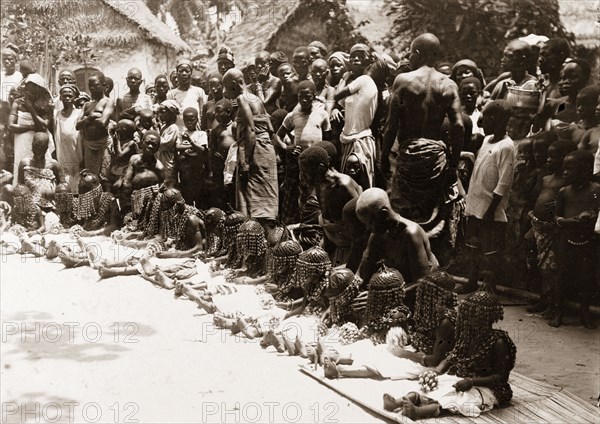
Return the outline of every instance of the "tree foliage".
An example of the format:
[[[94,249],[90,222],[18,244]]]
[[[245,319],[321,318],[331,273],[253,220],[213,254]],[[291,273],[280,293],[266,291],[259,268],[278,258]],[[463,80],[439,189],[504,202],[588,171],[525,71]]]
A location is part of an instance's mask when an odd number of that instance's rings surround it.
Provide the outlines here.
[[[558,0],[386,0],[387,13],[394,18],[394,25],[390,37],[398,50],[406,49],[412,39],[425,32],[435,33],[440,39],[444,57],[451,62],[466,58],[474,60],[483,70],[486,76],[498,71],[503,48],[510,40],[532,34],[566,38],[573,43],[573,36],[565,31],[560,21]]]
[[[61,10],[47,10],[43,13],[32,10],[30,2],[13,0],[2,5],[2,12],[1,31],[3,43],[12,42],[20,48],[23,57],[28,59],[39,66],[38,71],[49,77],[50,73],[69,62],[91,64],[97,60],[96,54],[92,52],[92,41],[90,37],[75,33],[64,24],[64,19],[60,19]]]
[[[225,16],[234,10],[238,11],[240,20],[248,7],[255,4],[250,0],[150,0],[145,0],[147,5],[164,22],[167,15],[171,15],[177,24],[181,37],[192,46],[205,43],[210,50],[217,51],[224,37],[222,26]]]

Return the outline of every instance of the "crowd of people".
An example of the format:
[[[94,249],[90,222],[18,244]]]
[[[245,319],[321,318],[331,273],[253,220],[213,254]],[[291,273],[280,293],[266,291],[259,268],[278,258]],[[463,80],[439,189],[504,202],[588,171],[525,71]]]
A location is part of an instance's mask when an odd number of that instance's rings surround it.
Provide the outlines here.
[[[570,56],[567,40],[547,38],[535,45],[516,39],[505,46],[500,74],[489,83],[474,61],[465,58],[451,65],[440,54],[440,42],[434,34],[423,34],[412,41],[409,55],[404,60],[357,43],[347,52],[330,52],[319,40],[295,49],[291,61],[284,52],[257,52],[254,64],[237,69],[233,50],[220,48],[215,72],[199,72],[188,59],[180,59],[174,72],[159,75],[141,91],[144,75],[135,67],[126,74],[128,92],[114,101],[109,97],[114,83],[99,71],[88,78],[87,93],[76,87],[74,74],[66,69],[58,74],[59,96],[53,99],[46,82],[26,59],[19,62],[18,50],[10,45],[2,50],[3,78],[2,218],[0,228],[20,236],[19,252],[60,258],[67,267],[90,265],[104,278],[138,274],[193,301],[215,317],[215,324],[295,355],[310,355],[303,340],[286,338],[276,331],[278,323],[315,314],[326,326],[356,324],[362,334],[382,343],[387,339],[390,356],[411,362],[413,377],[432,368],[458,376],[453,386],[479,413],[510,400],[509,374],[517,351],[507,334],[491,326],[502,318],[502,307],[494,294],[498,285],[506,283],[506,262],[523,271],[516,286],[539,290],[541,299],[528,310],[543,313],[551,326],[561,326],[567,294],[577,292],[582,325],[595,328],[588,308],[597,290],[598,174],[600,170],[600,87],[592,83],[590,63]],[[399,398],[384,395],[384,407],[417,419],[440,414],[440,408],[469,415],[475,412],[457,407],[456,397],[428,397],[411,392]],[[328,378],[396,375],[387,365],[351,364],[319,343],[314,348]],[[85,245],[85,236],[110,235],[118,244],[144,250],[136,261],[110,262]],[[253,294],[234,287],[262,284],[279,311],[259,314],[249,312]],[[36,239],[35,235],[71,231],[80,243],[80,253]],[[468,283],[456,287],[445,269],[468,259]],[[217,285],[200,276],[199,260],[213,265],[212,275],[225,274],[227,283]],[[151,258],[189,258],[176,266],[153,267]],[[388,331],[397,327],[404,328],[395,339]],[[456,293],[470,295],[457,306]],[[405,348],[407,332],[412,346]]]

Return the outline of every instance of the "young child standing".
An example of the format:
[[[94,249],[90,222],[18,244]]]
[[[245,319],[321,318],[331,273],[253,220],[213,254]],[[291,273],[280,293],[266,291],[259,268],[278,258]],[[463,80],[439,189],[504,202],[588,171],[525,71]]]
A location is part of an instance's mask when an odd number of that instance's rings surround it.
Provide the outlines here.
[[[233,205],[235,202],[235,194],[226,191],[224,179],[225,163],[231,146],[236,143],[233,137],[234,127],[232,120],[233,116],[233,106],[231,101],[227,99],[220,99],[215,106],[215,120],[218,124],[210,131],[209,138],[209,166],[211,178],[211,206],[224,209],[228,203]]]
[[[566,291],[575,285],[580,298],[580,315],[581,323],[588,329],[596,328],[590,315],[589,307],[596,283],[596,263],[597,243],[594,228],[600,205],[600,185],[592,181],[592,173],[594,158],[590,152],[584,151],[575,151],[570,153],[565,157],[563,165],[563,175],[568,185],[558,191],[555,216],[560,233],[560,248],[559,252],[560,274],[560,282],[556,297],[555,314],[549,325],[556,327],[561,326],[563,313],[563,298]]]
[[[303,150],[324,139],[329,139],[331,129],[328,114],[323,104],[315,101],[316,91],[315,84],[309,80],[304,80],[298,84],[299,107],[288,113],[278,131],[274,141],[281,151],[285,151],[285,174],[282,192],[283,196],[281,216],[285,224],[299,223],[299,205],[301,189],[299,175],[298,157]],[[293,144],[287,145],[280,141],[289,136],[293,140]]]
[[[208,165],[208,138],[206,132],[197,129],[198,122],[199,118],[197,110],[193,108],[186,108],[183,112],[183,120],[185,129],[180,132],[181,137],[177,141],[176,147],[181,193],[187,204],[192,205],[200,209],[209,209],[209,198],[207,190],[207,179],[209,174]]]
[[[159,114],[162,125],[160,131],[160,144],[159,149],[156,155],[157,159],[163,164],[165,177],[164,182],[167,187],[174,187],[177,183],[177,176],[175,160],[175,148],[180,139],[179,128],[176,123],[180,112],[179,104],[174,100],[165,100],[161,105]]]
[[[558,228],[555,222],[555,211],[557,195],[560,189],[566,185],[566,181],[563,175],[563,161],[566,155],[576,150],[576,145],[569,141],[556,141],[548,149],[547,169],[553,173],[545,176],[539,181],[534,190],[535,205],[529,214],[536,246],[537,258],[537,268],[541,281],[541,296],[540,301],[528,308],[527,312],[540,312],[545,311],[544,316],[551,318],[553,314],[552,306],[557,301],[556,296],[558,283],[558,263],[557,259],[558,247]]]
[[[506,101],[496,100],[487,104],[483,111],[482,127],[487,135],[484,140],[475,163],[469,186],[469,191],[466,201],[466,214],[467,218],[466,243],[471,255],[471,271],[467,285],[459,291],[463,293],[474,291],[477,287],[481,260],[485,259],[486,282],[491,290],[495,289],[496,281],[501,274],[502,249],[506,235],[507,222],[506,209],[508,201],[508,196],[513,182],[515,159],[515,150],[513,141],[506,133],[507,125],[512,113],[511,107]]]

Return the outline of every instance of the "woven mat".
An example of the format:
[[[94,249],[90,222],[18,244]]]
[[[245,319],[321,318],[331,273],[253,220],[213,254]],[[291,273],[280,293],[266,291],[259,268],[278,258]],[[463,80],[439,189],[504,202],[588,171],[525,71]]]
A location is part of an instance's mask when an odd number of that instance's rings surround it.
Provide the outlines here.
[[[594,423],[600,422],[600,414],[596,408],[559,387],[540,382],[515,372],[511,372],[510,383],[514,394],[510,406],[494,409],[475,418],[466,417],[443,412],[441,416],[436,418],[417,421],[421,423],[454,423],[458,424],[473,423]],[[415,381],[398,381],[357,378],[345,378],[334,380],[323,378],[323,368],[316,370],[309,366],[301,366],[300,371],[383,419],[388,422],[409,423],[415,422],[399,414],[387,411],[382,408],[382,397],[385,392],[395,395],[405,393],[419,386]]]

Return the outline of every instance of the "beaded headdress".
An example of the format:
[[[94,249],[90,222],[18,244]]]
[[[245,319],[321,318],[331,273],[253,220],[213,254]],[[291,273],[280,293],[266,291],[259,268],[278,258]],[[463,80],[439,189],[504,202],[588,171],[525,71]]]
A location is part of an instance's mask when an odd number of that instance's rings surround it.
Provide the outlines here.
[[[428,354],[432,353],[435,340],[435,332],[440,322],[447,317],[454,321],[456,317],[455,308],[458,302],[458,295],[453,291],[455,285],[454,281],[450,275],[443,271],[438,271],[424,277],[419,280],[419,285],[417,289],[414,316],[415,324],[415,328],[411,337],[413,345],[420,351]]]
[[[294,285],[294,279],[298,257],[302,252],[302,248],[299,242],[292,240],[288,240],[280,243],[275,246],[272,251],[272,269],[271,274],[273,283],[277,285],[282,293],[286,293],[292,289]]]
[[[366,310],[366,324],[371,328],[377,331],[382,330],[387,331],[393,324],[391,319],[398,308],[407,308],[403,305],[405,282],[401,273],[395,269],[386,267],[382,262],[379,271],[371,277],[368,288],[368,294]]]
[[[331,262],[327,252],[317,245],[303,252],[299,256],[297,261],[296,276],[296,285],[303,288],[306,293],[308,300],[311,302],[319,301],[327,287],[329,276],[329,272],[331,268]]]

